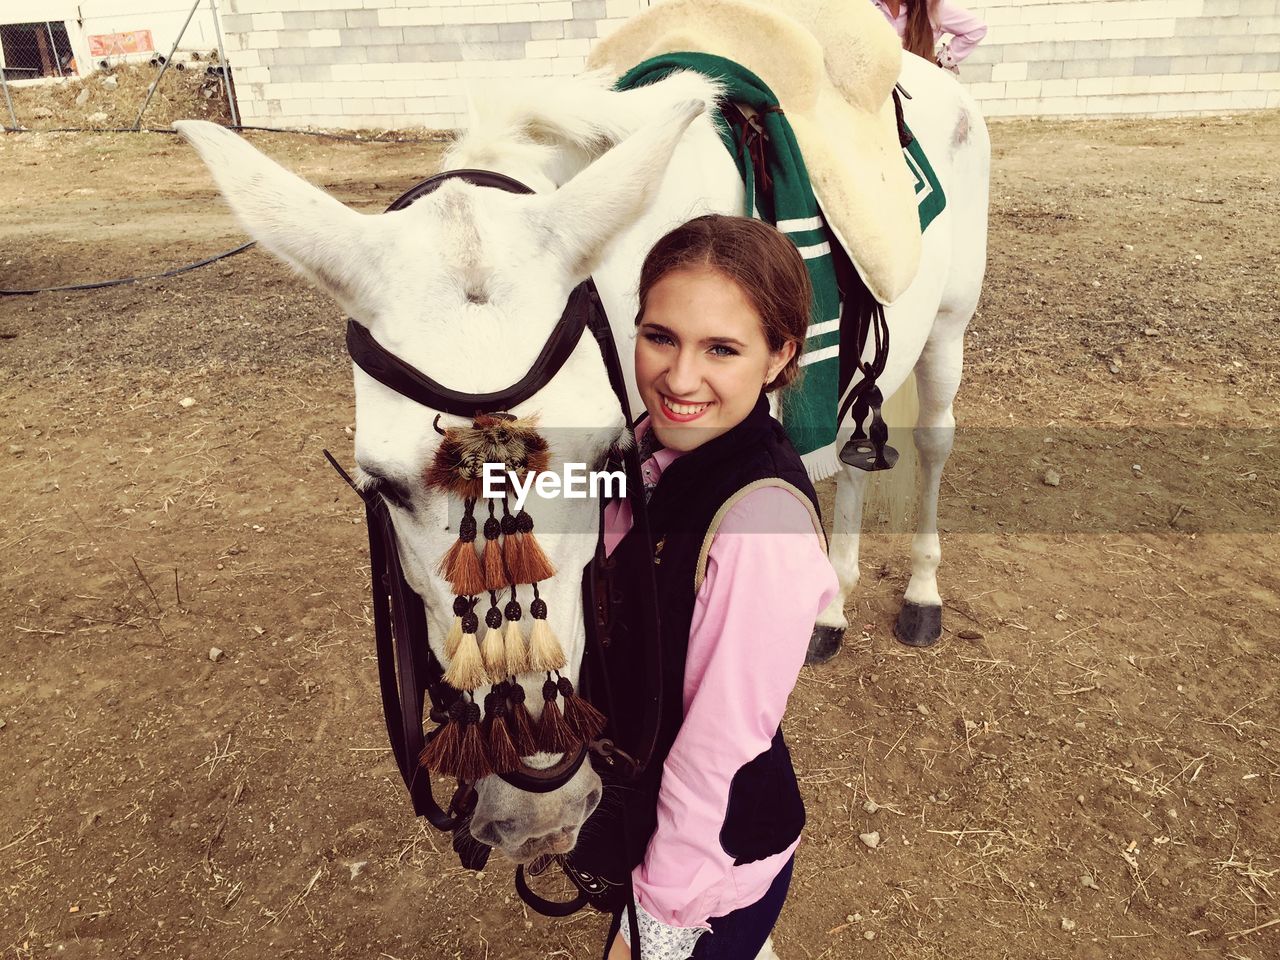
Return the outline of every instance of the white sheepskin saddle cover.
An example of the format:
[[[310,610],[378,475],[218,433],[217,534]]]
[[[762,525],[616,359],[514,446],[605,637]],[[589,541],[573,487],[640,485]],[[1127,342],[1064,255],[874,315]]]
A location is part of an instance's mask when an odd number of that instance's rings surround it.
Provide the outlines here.
[[[921,239],[914,186],[901,152],[891,92],[901,70],[902,53],[899,38],[878,10],[864,0],[771,0],[767,5],[746,0],[665,0],[627,21],[615,33],[595,44],[587,66],[620,74],[644,60],[666,53],[687,51],[719,55],[749,68],[773,90],[794,130],[816,194],[830,227],[841,241],[873,295],[882,303],[892,303],[914,279],[920,260]]]

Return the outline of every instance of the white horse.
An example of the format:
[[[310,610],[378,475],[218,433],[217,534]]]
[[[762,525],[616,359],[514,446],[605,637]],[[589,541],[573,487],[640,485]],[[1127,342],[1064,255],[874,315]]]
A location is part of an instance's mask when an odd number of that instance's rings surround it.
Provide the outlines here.
[[[445,169],[482,168],[511,176],[536,191],[522,196],[452,180],[401,212],[361,215],[286,171],[228,130],[196,120],[175,125],[200,153],[242,224],[263,246],[305,274],[401,359],[455,390],[478,393],[506,388],[525,372],[552,330],[574,285],[594,275],[624,358],[633,335],[638,274],[645,253],[664,232],[706,212],[741,213],[743,187],[711,119],[719,90],[702,76],[684,73],[631,92],[614,92],[597,76],[505,89],[501,98],[474,104],[471,127],[448,154]],[[984,267],[989,145],[979,112],[950,75],[907,55],[901,78],[914,97],[905,104],[908,121],[933,163],[949,204],[925,236],[921,274],[887,312],[892,344],[880,383],[887,397],[915,371],[921,397],[916,437],[924,477],[906,608],[912,623],[921,623],[920,609],[938,614],[936,509],[940,474],[952,443],[952,402],[961,378],[963,332],[976,306]],[[426,601],[435,655],[446,663],[443,641],[451,618],[451,590],[435,571],[438,560],[456,539],[444,497],[424,487],[422,476],[441,440],[432,412],[354,369],[359,482],[387,495],[408,582]],[[479,782],[471,833],[518,862],[570,849],[600,799],[600,780],[586,763],[566,785],[547,794],[524,792],[493,776]],[[595,464],[626,427],[595,342],[584,336],[557,377],[511,413],[536,416],[551,442],[553,470],[568,462]],[[564,673],[576,683],[585,640],[578,573],[590,559],[596,540],[595,509],[573,500],[544,500],[529,507],[558,575],[541,587],[570,664]],[[858,547],[865,474],[848,467],[838,477],[831,554],[842,591],[820,618],[819,629],[844,632],[844,600],[858,581]],[[523,677],[534,714],[541,708],[541,676]],[[558,756],[525,758],[532,767],[550,766]],[[629,376],[632,410],[642,409]],[[444,416],[442,426],[462,425],[460,418]]]

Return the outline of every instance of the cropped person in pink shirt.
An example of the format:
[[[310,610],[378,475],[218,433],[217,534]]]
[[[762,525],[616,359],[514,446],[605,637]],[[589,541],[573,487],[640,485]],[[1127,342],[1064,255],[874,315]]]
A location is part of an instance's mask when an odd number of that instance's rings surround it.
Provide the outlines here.
[[[955,72],[959,63],[967,57],[987,33],[987,26],[977,15],[950,0],[870,0],[880,9],[902,38],[905,50]],[[936,45],[944,34],[952,35],[953,40],[939,50]]]
[[[614,561],[625,565],[628,551],[655,554],[664,650],[684,667],[672,716],[658,740],[665,756],[652,785],[621,792],[631,830],[642,833],[628,861],[642,960],[751,960],[762,953],[786,895],[805,813],[780,724],[806,654],[813,623],[839,586],[826,554],[815,496],[799,457],[768,410],[767,393],[794,381],[809,319],[810,280],[796,247],[773,227],[747,218],[704,215],[674,230],[655,245],[642,268],[635,362],[637,385],[648,413],[637,428],[652,543],[639,543],[626,500],[609,505],[605,518],[605,547]],[[606,953],[608,960],[631,958],[631,917],[615,916]],[[583,838],[607,833],[586,827]]]

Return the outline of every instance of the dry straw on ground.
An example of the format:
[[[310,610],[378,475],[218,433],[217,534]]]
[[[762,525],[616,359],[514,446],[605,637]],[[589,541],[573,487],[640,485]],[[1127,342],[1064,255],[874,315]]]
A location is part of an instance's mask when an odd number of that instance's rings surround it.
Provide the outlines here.
[[[159,79],[159,85],[142,118],[142,127],[167,127],[176,119],[193,118],[229,123],[230,115],[220,78],[205,71],[217,58],[204,55],[198,60],[176,62],[160,77],[160,68],[144,63],[121,65],[64,81],[33,84],[10,84],[9,88],[18,124],[31,129],[78,128],[106,129],[132,127],[146,99],[149,87]],[[6,109],[0,104],[0,119],[7,128],[13,122]]]

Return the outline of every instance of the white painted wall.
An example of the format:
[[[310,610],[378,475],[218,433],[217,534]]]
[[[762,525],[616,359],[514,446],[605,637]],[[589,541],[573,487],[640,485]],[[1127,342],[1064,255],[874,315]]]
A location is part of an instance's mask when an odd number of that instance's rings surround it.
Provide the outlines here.
[[[515,78],[578,73],[592,42],[647,5],[649,0],[220,0],[229,52],[245,123],[342,128],[458,127],[464,120],[465,83],[472,78]],[[990,24],[988,37],[962,66],[961,76],[989,115],[1159,115],[1212,112],[1280,106],[1280,0],[966,0]]]
[[[961,66],[961,76],[989,116],[1081,115],[1086,116],[1143,115],[1154,116],[1280,107],[1280,0],[976,0],[968,5],[985,19],[990,29],[984,41]]]
[[[648,0],[222,0],[223,24],[244,122],[282,126],[318,126],[342,128],[456,127],[465,120],[465,85],[470,79],[512,78],[575,74],[582,71],[591,42],[648,5]]]

